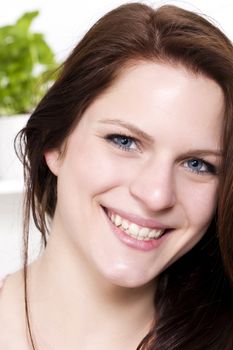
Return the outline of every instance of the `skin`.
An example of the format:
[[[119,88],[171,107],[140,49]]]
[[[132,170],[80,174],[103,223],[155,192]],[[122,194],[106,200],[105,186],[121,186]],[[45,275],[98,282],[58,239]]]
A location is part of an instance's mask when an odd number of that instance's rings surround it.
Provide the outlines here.
[[[147,62],[137,62],[136,66],[126,68],[113,85],[96,99],[85,112],[81,120],[68,139],[64,156],[56,149],[48,151],[45,155],[48,166],[58,179],[58,200],[48,245],[41,257],[29,267],[32,320],[39,345],[43,347],[61,349],[68,348],[72,350],[78,348],[89,350],[97,348],[106,349],[135,349],[148,330],[154,316],[153,297],[156,286],[156,277],[167,267],[192,248],[204,235],[216,208],[218,189],[218,170],[220,166],[220,146],[221,128],[224,109],[224,98],[220,87],[212,80],[201,75],[195,75],[183,67]],[[153,219],[172,229],[159,246],[147,252],[132,248],[123,243],[113,232],[108,219],[102,207],[125,211],[146,219]],[[119,147],[123,138],[108,139],[110,134],[128,135],[127,150]],[[122,122],[129,123],[149,136],[145,137],[123,126]],[[208,167],[205,162],[212,163],[212,168]]]

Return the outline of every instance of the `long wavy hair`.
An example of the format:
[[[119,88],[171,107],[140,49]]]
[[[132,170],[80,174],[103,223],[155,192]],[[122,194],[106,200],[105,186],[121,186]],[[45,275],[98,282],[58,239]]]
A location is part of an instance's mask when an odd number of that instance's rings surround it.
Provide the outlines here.
[[[26,191],[24,201],[24,285],[26,317],[32,348],[36,349],[30,322],[30,305],[27,294],[28,289],[27,276],[29,229],[30,214],[32,214],[35,224],[41,233],[42,242],[45,249],[57,201],[57,180],[47,166],[44,155],[47,150],[61,147],[77,124],[88,106],[104,91],[113,84],[121,71],[130,62],[143,61],[182,65],[195,74],[202,74],[216,81],[223,90],[225,101],[225,112],[222,138],[223,160],[219,177],[219,199],[216,213],[204,237],[197,243],[195,247],[162,273],[157,279],[158,287],[153,301],[156,311],[156,319],[150,331],[137,347],[138,350],[178,350],[182,349],[201,350],[233,350],[233,294],[232,290],[233,276],[233,47],[230,41],[211,21],[195,13],[170,5],[155,8],[139,3],[129,3],[112,10],[95,23],[78,44],[63,65],[57,80],[39,104],[18,136],[20,143],[18,154],[23,161]]]

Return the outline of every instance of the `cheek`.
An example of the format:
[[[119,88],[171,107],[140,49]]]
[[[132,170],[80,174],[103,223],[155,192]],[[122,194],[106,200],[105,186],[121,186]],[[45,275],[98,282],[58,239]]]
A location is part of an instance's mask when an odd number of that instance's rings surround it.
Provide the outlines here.
[[[211,220],[213,216],[216,209],[217,203],[217,194],[218,184],[216,180],[212,180],[212,181],[204,183],[193,183],[188,186],[183,185],[181,191],[183,207],[184,210],[189,223],[197,227],[197,230],[207,226]]]
[[[90,191],[94,194],[100,192],[104,192],[112,188],[126,183],[129,175],[130,174],[129,163],[127,159],[123,159],[109,150],[105,145],[98,145],[90,143],[84,147],[77,147],[74,149],[78,149],[78,152],[71,152],[67,156],[66,169],[67,175],[70,179],[81,192],[85,192]]]

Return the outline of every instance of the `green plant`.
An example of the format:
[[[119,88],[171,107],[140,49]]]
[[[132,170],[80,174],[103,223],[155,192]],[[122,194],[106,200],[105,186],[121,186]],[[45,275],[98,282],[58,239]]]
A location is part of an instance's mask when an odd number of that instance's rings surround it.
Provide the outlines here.
[[[17,20],[15,24],[0,27],[0,115],[7,115],[31,112],[36,104],[43,95],[54,80],[54,72],[57,66],[53,52],[45,40],[43,34],[31,32],[30,27],[32,22],[38,15],[40,11],[26,12]]]

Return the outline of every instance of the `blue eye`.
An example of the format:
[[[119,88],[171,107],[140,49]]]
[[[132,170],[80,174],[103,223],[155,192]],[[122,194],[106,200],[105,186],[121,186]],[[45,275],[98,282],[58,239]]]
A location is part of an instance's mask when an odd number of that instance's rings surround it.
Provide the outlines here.
[[[138,149],[137,143],[137,139],[136,141],[135,138],[129,136],[117,134],[110,134],[105,137],[108,141],[112,143],[116,146],[126,151],[133,151]]]
[[[184,165],[187,169],[188,170],[195,173],[200,174],[207,174],[205,173],[216,174],[217,172],[215,166],[201,159],[195,158],[185,161]]]

